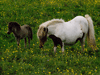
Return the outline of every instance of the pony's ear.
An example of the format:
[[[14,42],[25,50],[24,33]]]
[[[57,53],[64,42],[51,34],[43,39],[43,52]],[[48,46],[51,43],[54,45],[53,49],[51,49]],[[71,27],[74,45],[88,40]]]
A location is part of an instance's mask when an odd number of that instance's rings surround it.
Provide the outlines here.
[[[46,27],[45,26],[44,31],[48,31],[48,28]]]

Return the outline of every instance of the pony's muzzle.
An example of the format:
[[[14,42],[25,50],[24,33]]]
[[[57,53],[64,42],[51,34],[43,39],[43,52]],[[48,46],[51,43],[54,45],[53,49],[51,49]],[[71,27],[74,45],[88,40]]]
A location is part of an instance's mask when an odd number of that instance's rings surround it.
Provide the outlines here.
[[[39,36],[39,39],[42,39],[42,36]]]
[[[39,48],[43,48],[43,42],[40,42],[39,47]]]

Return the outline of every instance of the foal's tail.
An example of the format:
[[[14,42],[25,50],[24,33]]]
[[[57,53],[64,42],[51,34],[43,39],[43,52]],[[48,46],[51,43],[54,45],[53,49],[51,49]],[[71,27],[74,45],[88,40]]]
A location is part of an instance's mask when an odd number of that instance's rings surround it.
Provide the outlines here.
[[[31,27],[30,26],[28,27],[29,31],[29,36],[31,39],[32,41],[33,36]]]
[[[88,27],[88,31],[87,38],[88,44],[93,50],[93,52],[95,48],[96,50],[96,47],[95,37],[94,33],[95,35],[94,28],[92,19],[89,15],[85,15],[86,20],[87,18],[89,29]]]
[[[33,36],[31,27],[29,27],[31,34],[30,38],[31,38],[32,41]]]

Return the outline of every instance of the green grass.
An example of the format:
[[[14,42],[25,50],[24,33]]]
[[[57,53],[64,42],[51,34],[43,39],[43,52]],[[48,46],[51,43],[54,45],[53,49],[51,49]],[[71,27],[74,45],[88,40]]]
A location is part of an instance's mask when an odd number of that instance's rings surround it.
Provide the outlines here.
[[[100,75],[100,49],[100,23],[100,1],[98,0],[1,0],[0,3],[0,48],[0,75],[52,75],[50,74],[55,75]],[[72,46],[65,46],[65,53],[63,54],[62,55],[60,46],[58,46],[57,52],[58,53],[54,54],[53,49],[53,42],[49,37],[44,45],[44,49],[40,49],[39,46],[39,41],[37,38],[37,30],[39,25],[44,22],[48,20],[50,20],[54,18],[61,18],[65,20],[66,21],[68,21],[75,17],[75,16],[80,15],[84,16],[85,14],[89,14],[92,18],[94,23],[95,33],[97,46],[98,48],[98,52],[93,52],[88,46],[86,41],[85,52],[81,52],[81,47],[79,42]],[[24,40],[21,40],[20,45],[20,49],[17,48],[17,44],[14,36],[12,35],[14,34],[7,35],[7,31],[8,29],[7,27],[9,22],[12,22],[10,21],[15,21],[19,23],[20,25],[27,24],[31,26],[33,31],[33,39],[31,42],[31,47],[29,50],[28,46],[28,42],[27,44],[27,48],[24,48]]]

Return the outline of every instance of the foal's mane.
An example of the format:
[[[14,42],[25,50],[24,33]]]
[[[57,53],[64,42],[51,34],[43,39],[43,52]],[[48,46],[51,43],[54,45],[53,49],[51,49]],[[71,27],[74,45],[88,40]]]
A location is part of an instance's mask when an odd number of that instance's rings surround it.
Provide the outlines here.
[[[47,21],[41,24],[40,26],[42,26],[49,27],[47,26],[52,25],[56,23],[61,23],[66,22],[62,19],[54,19]]]
[[[19,31],[21,29],[19,24],[16,22],[10,22],[9,25],[9,27],[17,27],[15,28]]]

